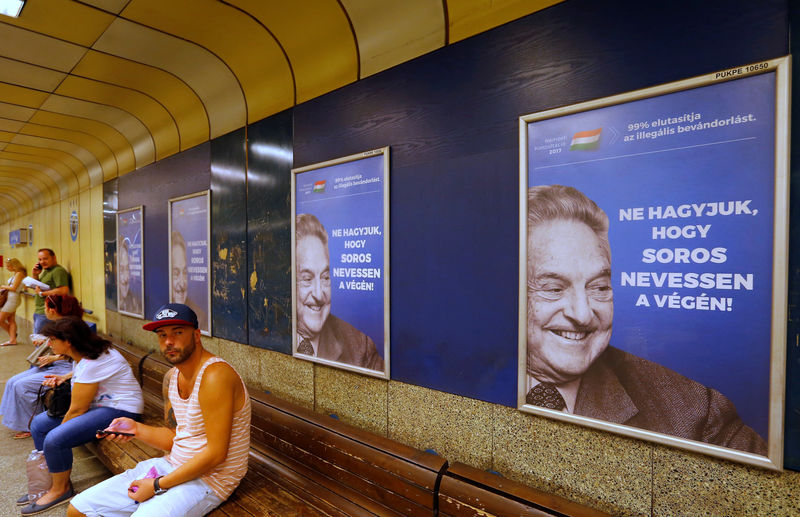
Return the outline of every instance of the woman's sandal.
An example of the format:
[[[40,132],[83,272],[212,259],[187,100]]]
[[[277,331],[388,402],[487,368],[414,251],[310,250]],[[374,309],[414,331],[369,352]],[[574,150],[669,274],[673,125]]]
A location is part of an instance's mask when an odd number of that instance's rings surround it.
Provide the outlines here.
[[[19,343],[12,343],[7,341],[1,344],[0,343],[0,347],[13,346],[17,345]]]
[[[30,432],[26,432],[22,431],[24,432],[19,432],[14,435],[12,439],[24,439],[32,437]]]

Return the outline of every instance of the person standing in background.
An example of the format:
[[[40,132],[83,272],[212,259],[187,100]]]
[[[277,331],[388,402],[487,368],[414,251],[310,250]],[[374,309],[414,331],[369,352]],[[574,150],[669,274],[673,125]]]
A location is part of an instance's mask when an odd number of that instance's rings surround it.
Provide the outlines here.
[[[44,309],[45,305],[45,297],[52,295],[70,295],[69,278],[69,274],[66,269],[58,264],[54,250],[47,248],[38,249],[38,261],[32,270],[32,277],[50,286],[50,290],[43,290],[38,287],[36,289],[34,320],[33,334],[38,334],[44,324],[47,320]]]
[[[20,293],[23,288],[22,280],[27,275],[27,271],[18,259],[14,258],[10,258],[7,262],[7,268],[12,274],[6,286],[0,287],[0,289],[8,292],[6,303],[0,309],[0,325],[9,335],[9,340],[1,344],[0,346],[11,346],[17,344],[17,327],[15,319],[15,312],[20,303]]]

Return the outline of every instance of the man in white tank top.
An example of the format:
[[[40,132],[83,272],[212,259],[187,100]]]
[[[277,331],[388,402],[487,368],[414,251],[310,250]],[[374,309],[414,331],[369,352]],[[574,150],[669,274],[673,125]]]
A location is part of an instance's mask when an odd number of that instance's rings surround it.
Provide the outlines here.
[[[79,494],[73,499],[67,512],[67,516],[128,516],[134,514],[152,516],[202,516],[214,509],[231,494],[247,471],[250,425],[250,399],[243,381],[230,365],[203,348],[196,314],[184,304],[166,304],[159,308],[152,322],[144,325],[143,329],[157,332],[161,353],[176,367],[169,371],[165,380],[166,407],[164,412],[170,427],[153,427],[125,418],[115,419],[107,429],[106,439],[124,442],[137,438],[150,445],[169,452],[168,456],[148,460]]]

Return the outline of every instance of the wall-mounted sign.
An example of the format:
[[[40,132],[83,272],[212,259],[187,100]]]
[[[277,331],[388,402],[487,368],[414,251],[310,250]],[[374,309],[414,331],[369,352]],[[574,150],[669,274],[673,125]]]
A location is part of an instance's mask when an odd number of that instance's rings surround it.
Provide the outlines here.
[[[76,210],[72,210],[69,219],[70,234],[73,242],[77,241],[79,226],[79,222],[78,213]]]
[[[187,304],[197,314],[200,331],[206,335],[211,335],[210,270],[210,259],[208,243],[210,239],[210,205],[208,190],[169,200],[169,221],[170,239],[169,244],[170,302]]]
[[[117,213],[117,252],[116,256],[117,284],[117,306],[119,312],[127,315],[144,318],[144,303],[143,292],[144,288],[143,207],[139,207],[123,210]]]
[[[293,294],[293,349],[295,356],[378,377],[389,378],[389,224],[388,215],[389,147],[293,170],[292,179],[292,201],[294,218],[292,228],[293,276],[295,283]]]
[[[787,296],[788,160],[788,58],[769,62],[540,113],[521,117],[519,363],[518,404],[526,411],[770,468],[781,468]]]

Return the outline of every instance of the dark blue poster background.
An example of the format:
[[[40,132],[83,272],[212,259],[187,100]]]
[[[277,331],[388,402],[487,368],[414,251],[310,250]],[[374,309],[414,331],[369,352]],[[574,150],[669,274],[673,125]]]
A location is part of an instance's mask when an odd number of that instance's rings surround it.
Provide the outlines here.
[[[143,317],[143,280],[142,225],[143,221],[141,209],[134,209],[117,214],[117,251],[118,249],[117,260],[122,264],[127,258],[128,264],[127,270],[128,280],[127,291],[124,287],[124,279],[119,277],[126,274],[120,263],[117,268],[117,294],[118,298],[117,305],[119,311]],[[126,258],[120,253],[127,247],[128,252]]]
[[[766,439],[768,427],[771,327],[773,238],[775,74],[769,73],[532,123],[528,127],[528,186],[558,184],[573,186],[595,201],[609,215],[614,309],[612,345],[668,367],[688,377],[720,391],[734,402],[743,420]]]
[[[353,325],[372,339],[380,355],[384,356],[384,188],[384,153],[296,174],[296,214],[308,213],[316,216],[328,232],[331,276],[331,313]],[[375,277],[365,276],[366,271]]]
[[[193,309],[198,317],[199,328],[206,333],[210,333],[210,311],[209,250],[208,243],[209,229],[208,194],[204,194],[171,202],[171,231],[180,233],[186,245],[185,262],[172,251],[177,249],[175,239],[171,240],[171,258],[172,262],[170,300],[185,303]],[[180,269],[185,263],[185,301],[181,301],[183,285],[176,285],[176,269]]]

